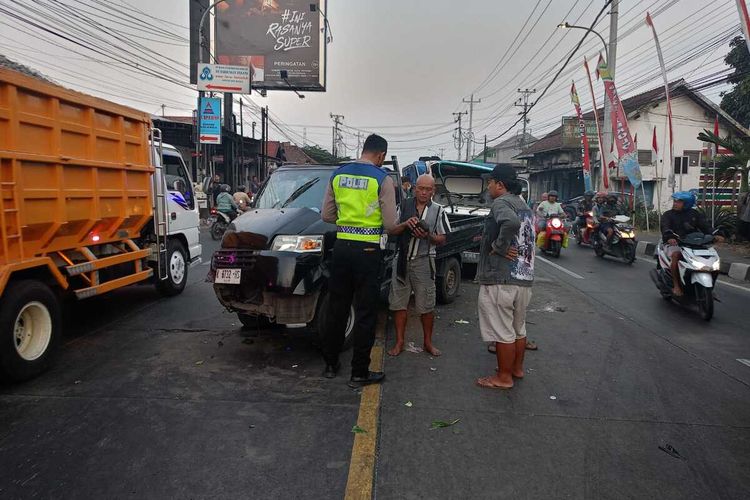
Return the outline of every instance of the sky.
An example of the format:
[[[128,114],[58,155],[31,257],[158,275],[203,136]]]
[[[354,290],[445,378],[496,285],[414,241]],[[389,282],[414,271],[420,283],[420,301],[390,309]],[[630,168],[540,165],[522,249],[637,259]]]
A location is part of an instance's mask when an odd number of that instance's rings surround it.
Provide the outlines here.
[[[603,44],[591,34],[556,81],[551,80],[585,32],[556,28],[561,21],[590,26],[605,3],[601,0],[329,0],[328,14],[334,41],[328,45],[328,85],[326,93],[307,93],[303,101],[291,92],[270,92],[265,98],[255,94],[248,97],[244,115],[247,136],[252,121],[261,122],[253,106],[269,106],[273,122],[271,133],[273,139],[331,147],[331,113],[344,116],[344,142],[350,155],[356,154],[358,134],[379,133],[389,140],[390,150],[404,164],[424,155],[440,154],[444,158],[457,158],[454,113],[470,110],[467,102],[473,93],[476,101],[473,117],[474,150],[480,153],[485,134],[497,143],[519,133],[517,100],[519,88],[537,89],[530,102],[540,97],[545,86],[550,88],[529,113],[531,133],[538,137],[560,125],[561,117],[574,114],[569,95],[571,80],[576,82],[584,109],[591,109],[591,97],[582,63],[584,54],[594,63]],[[190,116],[197,94],[188,84],[188,0],[0,0],[0,53],[36,69],[63,85],[153,113],[180,116]],[[740,32],[735,0],[621,0],[616,55],[616,80],[621,96],[626,97],[663,85],[653,40],[645,21],[646,10],[651,11],[661,41],[669,80],[706,81],[726,69],[723,59],[729,49],[727,41]],[[73,13],[89,16],[85,48],[55,36],[76,34]],[[610,16],[607,9],[595,28],[608,40]],[[718,102],[726,84],[703,89],[703,93]],[[137,68],[154,68],[161,78],[145,74]],[[595,81],[595,93],[601,106],[603,88]],[[33,21],[47,30],[28,25],[15,16]],[[469,116],[462,116],[463,129],[467,132]]]

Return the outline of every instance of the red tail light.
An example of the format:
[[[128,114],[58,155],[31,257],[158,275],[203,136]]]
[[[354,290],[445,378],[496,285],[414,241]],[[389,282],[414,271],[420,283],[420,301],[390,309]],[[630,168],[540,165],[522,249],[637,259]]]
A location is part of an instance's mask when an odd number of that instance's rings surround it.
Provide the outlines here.
[[[210,212],[212,215],[216,215],[217,213],[217,209],[214,207],[212,207],[210,211]]]

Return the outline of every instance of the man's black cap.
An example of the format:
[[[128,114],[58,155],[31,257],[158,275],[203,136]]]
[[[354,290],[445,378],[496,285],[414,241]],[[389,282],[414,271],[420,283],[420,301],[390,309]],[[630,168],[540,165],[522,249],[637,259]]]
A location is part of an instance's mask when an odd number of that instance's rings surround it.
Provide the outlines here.
[[[511,182],[516,180],[517,176],[516,171],[514,167],[510,165],[497,165],[490,174],[489,178],[502,183],[507,186]]]

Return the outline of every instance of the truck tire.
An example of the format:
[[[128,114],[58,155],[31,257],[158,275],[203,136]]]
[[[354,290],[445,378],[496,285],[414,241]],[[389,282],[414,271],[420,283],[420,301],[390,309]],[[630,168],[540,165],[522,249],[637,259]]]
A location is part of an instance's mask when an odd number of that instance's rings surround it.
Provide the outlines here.
[[[313,325],[317,332],[319,341],[323,346],[324,340],[324,333],[327,325],[330,294],[326,291],[320,296],[315,317],[313,321]],[[352,335],[355,322],[355,314],[354,303],[352,303],[346,325],[345,330],[345,336],[344,343],[341,351],[345,351],[351,348],[353,343],[353,337]]]
[[[7,286],[0,301],[0,373],[13,381],[24,381],[37,376],[48,368],[54,356],[61,330],[61,316],[59,300],[52,290],[42,282],[30,280],[23,280]]]
[[[453,302],[458,295],[461,279],[461,267],[457,259],[452,257],[447,260],[445,266],[443,276],[438,278],[436,282],[437,294],[437,301],[441,304],[448,304]]]
[[[169,239],[167,243],[166,263],[167,269],[167,277],[164,281],[157,278],[156,288],[163,296],[174,296],[180,294],[184,289],[186,285],[188,276],[187,253],[182,243],[176,239]]]

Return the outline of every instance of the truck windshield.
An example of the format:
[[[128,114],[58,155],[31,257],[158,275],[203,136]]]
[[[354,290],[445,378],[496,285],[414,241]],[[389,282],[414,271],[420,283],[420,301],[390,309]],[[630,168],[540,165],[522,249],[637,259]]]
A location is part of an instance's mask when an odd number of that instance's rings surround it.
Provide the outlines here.
[[[314,170],[306,168],[297,170],[285,170],[274,172],[265,185],[256,202],[255,207],[261,209],[284,208],[309,208],[319,212],[321,207],[326,188],[333,170]]]

